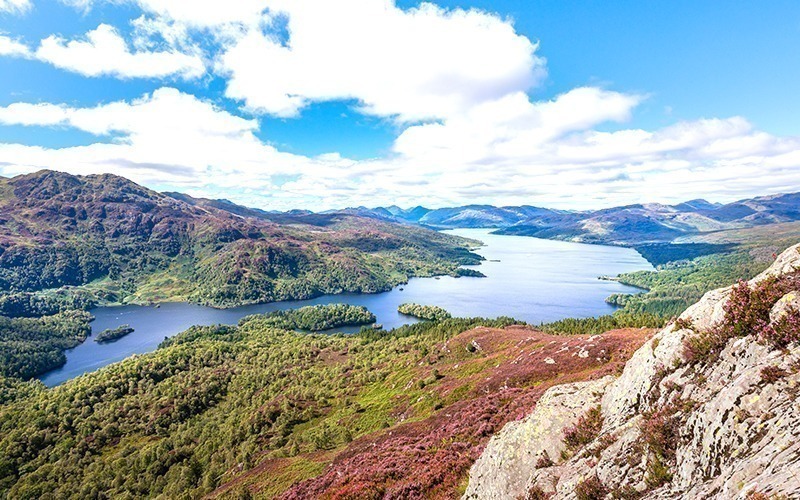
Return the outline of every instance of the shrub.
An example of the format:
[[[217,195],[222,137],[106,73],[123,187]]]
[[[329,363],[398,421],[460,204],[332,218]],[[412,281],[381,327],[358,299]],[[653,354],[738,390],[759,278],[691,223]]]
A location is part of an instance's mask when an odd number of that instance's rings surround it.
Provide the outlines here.
[[[725,315],[722,321],[709,330],[687,338],[684,343],[684,355],[691,362],[714,362],[730,339],[750,335],[756,335],[760,341],[776,347],[784,347],[794,341],[800,340],[800,312],[792,309],[773,325],[770,320],[770,312],[775,303],[786,294],[800,285],[800,273],[794,273],[776,277],[769,277],[752,287],[745,281],[741,281],[732,288],[730,296],[724,307]]]
[[[790,308],[787,313],[761,332],[761,340],[776,348],[783,348],[794,342],[800,341],[800,311],[794,308]]]
[[[761,380],[767,384],[772,384],[776,382],[782,378],[788,375],[787,371],[777,366],[772,365],[762,368],[761,373]]]
[[[671,481],[673,476],[668,467],[675,459],[676,450],[679,443],[680,436],[679,432],[680,420],[676,415],[676,409],[671,407],[645,414],[640,426],[640,430],[651,455],[647,463],[647,474],[645,480],[649,488],[656,488]]]
[[[536,469],[540,469],[550,467],[554,465],[554,462],[550,458],[548,453],[545,450],[542,455],[538,459],[535,466]]]
[[[579,482],[576,486],[574,492],[578,500],[602,500],[608,494],[608,490],[602,483],[596,475]]]
[[[757,490],[750,490],[746,496],[746,500],[788,500],[788,497],[784,495],[780,495],[776,494],[770,495],[763,493]]]
[[[600,405],[590,409],[584,416],[580,417],[574,426],[568,427],[563,430],[564,436],[564,441],[568,449],[575,450],[593,441],[599,434],[602,429],[603,419]]]
[[[628,485],[614,490],[611,493],[613,499],[618,500],[636,500],[642,497],[644,494],[640,492],[631,486]]]
[[[525,500],[547,500],[548,496],[543,489],[536,485],[532,485],[526,492]]]
[[[685,329],[693,329],[693,325],[691,321],[687,319],[683,318],[678,318],[675,322],[673,326],[673,331],[675,331]]]

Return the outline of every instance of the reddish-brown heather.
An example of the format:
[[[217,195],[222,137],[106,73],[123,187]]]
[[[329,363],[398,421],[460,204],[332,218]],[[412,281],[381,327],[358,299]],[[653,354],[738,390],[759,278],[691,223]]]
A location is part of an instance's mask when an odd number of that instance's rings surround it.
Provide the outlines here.
[[[619,372],[631,355],[652,334],[653,330],[635,329],[616,330],[597,336],[553,336],[527,327],[511,326],[504,329],[478,328],[464,332],[439,347],[444,356],[434,363],[442,377],[435,386],[444,401],[453,390],[469,385],[470,391],[426,418],[399,424],[355,440],[338,453],[319,476],[293,485],[281,498],[289,499],[457,498],[471,466],[478,457],[491,436],[510,421],[522,418],[531,412],[537,401],[548,388],[558,384],[593,379]],[[245,485],[255,494],[275,471],[278,461],[268,459],[254,469],[238,477],[215,492],[220,494]],[[483,355],[479,359],[485,368],[473,371],[463,354],[474,342],[479,345]],[[429,376],[434,366],[419,366],[420,376]],[[403,414],[405,408],[397,408],[397,415]]]

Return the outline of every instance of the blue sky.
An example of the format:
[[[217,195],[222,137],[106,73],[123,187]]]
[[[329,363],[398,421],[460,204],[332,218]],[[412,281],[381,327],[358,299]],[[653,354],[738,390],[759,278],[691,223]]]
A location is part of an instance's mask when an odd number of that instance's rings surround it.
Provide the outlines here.
[[[647,201],[670,202],[697,196],[721,200],[800,189],[800,97],[800,6],[797,2],[595,1],[439,1],[434,6],[413,1],[347,0],[326,3],[326,13],[312,0],[244,0],[194,3],[193,12],[181,7],[180,0],[70,1],[0,0],[0,175],[12,175],[46,167],[82,173],[113,171],[153,187],[227,198],[267,208],[332,208],[358,204],[450,205],[476,201],[499,204],[527,203],[575,209]]]

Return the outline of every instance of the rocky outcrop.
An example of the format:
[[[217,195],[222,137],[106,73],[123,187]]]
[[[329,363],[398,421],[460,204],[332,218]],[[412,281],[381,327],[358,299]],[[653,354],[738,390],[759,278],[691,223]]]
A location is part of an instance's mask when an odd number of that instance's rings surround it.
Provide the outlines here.
[[[673,323],[661,331],[634,354],[619,377],[605,386],[602,396],[588,396],[574,386],[556,387],[525,420],[509,424],[493,439],[472,469],[465,498],[739,498],[746,498],[757,491],[767,498],[800,498],[800,346],[796,341],[779,350],[751,335],[732,337],[712,360],[688,359],[684,347],[687,337],[709,331],[724,320],[732,288],[711,291]],[[563,429],[576,423],[577,419],[600,401],[604,424],[595,439],[584,447],[562,454]],[[800,244],[784,252],[769,269],[749,282],[754,287],[771,277],[787,276],[800,270]],[[773,304],[768,318],[774,323],[799,306],[798,292],[788,292]],[[544,449],[554,464],[535,461]],[[566,391],[578,397],[556,397]],[[552,414],[551,424],[544,426]]]
[[[491,439],[479,460],[475,463],[470,472],[471,481],[464,497],[471,499],[502,499],[518,497],[520,491],[525,491],[531,473],[539,464],[560,456],[566,450],[561,429],[573,425],[584,414],[587,403],[599,405],[600,397],[613,379],[610,375],[599,380],[557,386],[548,390],[538,402],[533,413],[522,420],[509,423],[495,436]]]

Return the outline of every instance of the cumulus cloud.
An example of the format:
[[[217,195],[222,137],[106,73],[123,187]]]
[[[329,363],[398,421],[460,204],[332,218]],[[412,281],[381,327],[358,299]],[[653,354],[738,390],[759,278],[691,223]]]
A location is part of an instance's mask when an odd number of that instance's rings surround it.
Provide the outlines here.
[[[151,186],[165,186],[198,195],[229,198],[249,205],[278,209],[308,207],[317,209],[388,203],[441,206],[478,202],[501,204],[531,204],[567,208],[590,208],[646,201],[674,202],[711,194],[724,201],[753,195],[800,190],[796,169],[800,162],[800,138],[779,138],[757,130],[741,117],[684,122],[653,131],[630,128],[603,133],[594,129],[601,123],[625,121],[642,97],[594,88],[579,88],[547,101],[532,102],[522,94],[513,94],[482,105],[442,123],[416,125],[408,128],[397,140],[391,157],[357,161],[330,154],[312,158],[282,152],[255,137],[258,121],[239,117],[193,96],[166,87],[132,102],[122,101],[89,108],[74,108],[62,105],[17,103],[0,109],[0,124],[73,127],[99,136],[96,143],[81,147],[46,148],[9,144],[0,145],[0,174],[8,175],[56,166],[76,173],[115,172]]]
[[[24,13],[28,11],[32,8],[33,4],[30,0],[0,0],[0,12],[8,12],[18,14]]]
[[[707,195],[722,201],[753,195],[800,190],[800,137],[776,137],[755,129],[744,117],[714,118],[682,122],[651,131],[625,125],[645,96],[591,87],[580,87],[548,99],[532,99],[529,93],[545,77],[545,61],[537,54],[538,45],[515,31],[512,21],[478,10],[444,9],[425,3],[413,9],[400,9],[393,0],[233,0],[229,2],[166,0],[125,0],[142,8],[130,46],[111,26],[102,25],[79,41],[48,37],[33,54],[19,41],[0,36],[0,54],[43,59],[61,67],[87,75],[196,77],[205,70],[193,37],[203,37],[214,70],[226,79],[225,96],[241,103],[245,112],[285,117],[298,116],[311,102],[354,100],[362,113],[391,119],[403,127],[386,158],[356,161],[332,153],[315,157],[284,153],[259,137],[260,119],[244,118],[197,97],[166,87],[137,99],[81,108],[49,103],[16,103],[0,108],[0,124],[78,129],[97,136],[91,144],[76,147],[48,148],[0,143],[0,174],[9,175],[44,168],[58,168],[81,174],[112,171],[149,185],[274,209],[306,207],[317,209],[383,204],[449,206],[467,203],[528,204],[566,208],[590,208],[646,201],[673,202]],[[88,9],[93,0],[64,0]]]
[[[76,173],[114,172],[151,185],[168,183],[173,186],[190,190],[204,187],[208,190],[241,188],[262,190],[265,195],[272,186],[271,176],[291,174],[298,170],[313,173],[317,160],[284,154],[255,138],[256,122],[233,115],[205,101],[171,88],[163,88],[134,101],[120,101],[89,108],[75,108],[64,105],[19,103],[0,108],[0,124],[73,128],[99,136],[97,141],[87,146],[60,148],[45,148],[15,144],[0,144],[0,163],[4,174],[9,175],[44,168],[61,168]]]
[[[535,54],[537,46],[516,32],[511,22],[477,10],[445,10],[425,2],[415,9],[401,10],[392,1],[346,0],[335,2],[318,2],[311,0],[271,0],[268,5],[273,16],[286,16],[288,40],[282,40],[277,35],[250,29],[221,54],[218,70],[229,77],[227,96],[243,101],[250,109],[279,116],[293,116],[309,102],[352,98],[360,102],[364,113],[410,121],[446,118],[480,103],[492,100],[512,92],[528,90],[544,77],[544,60]]]
[[[174,50],[156,51],[131,51],[126,42],[114,27],[102,23],[95,30],[88,32],[83,40],[66,41],[54,35],[43,40],[35,53],[36,58],[60,68],[92,77],[107,75],[123,78],[162,77],[174,75],[184,78],[193,78],[201,76],[206,70],[200,55],[182,53]]]
[[[29,57],[31,56],[29,48],[24,44],[5,35],[0,35],[0,56],[23,57]]]
[[[270,0],[231,0],[223,3],[217,0],[127,0],[128,3],[137,5],[143,12],[170,21],[178,22],[186,25],[198,28],[210,28],[232,23],[249,23],[258,18],[267,7]],[[64,3],[82,10],[88,10],[96,3],[103,1],[108,2],[119,2],[119,0],[60,0]]]

